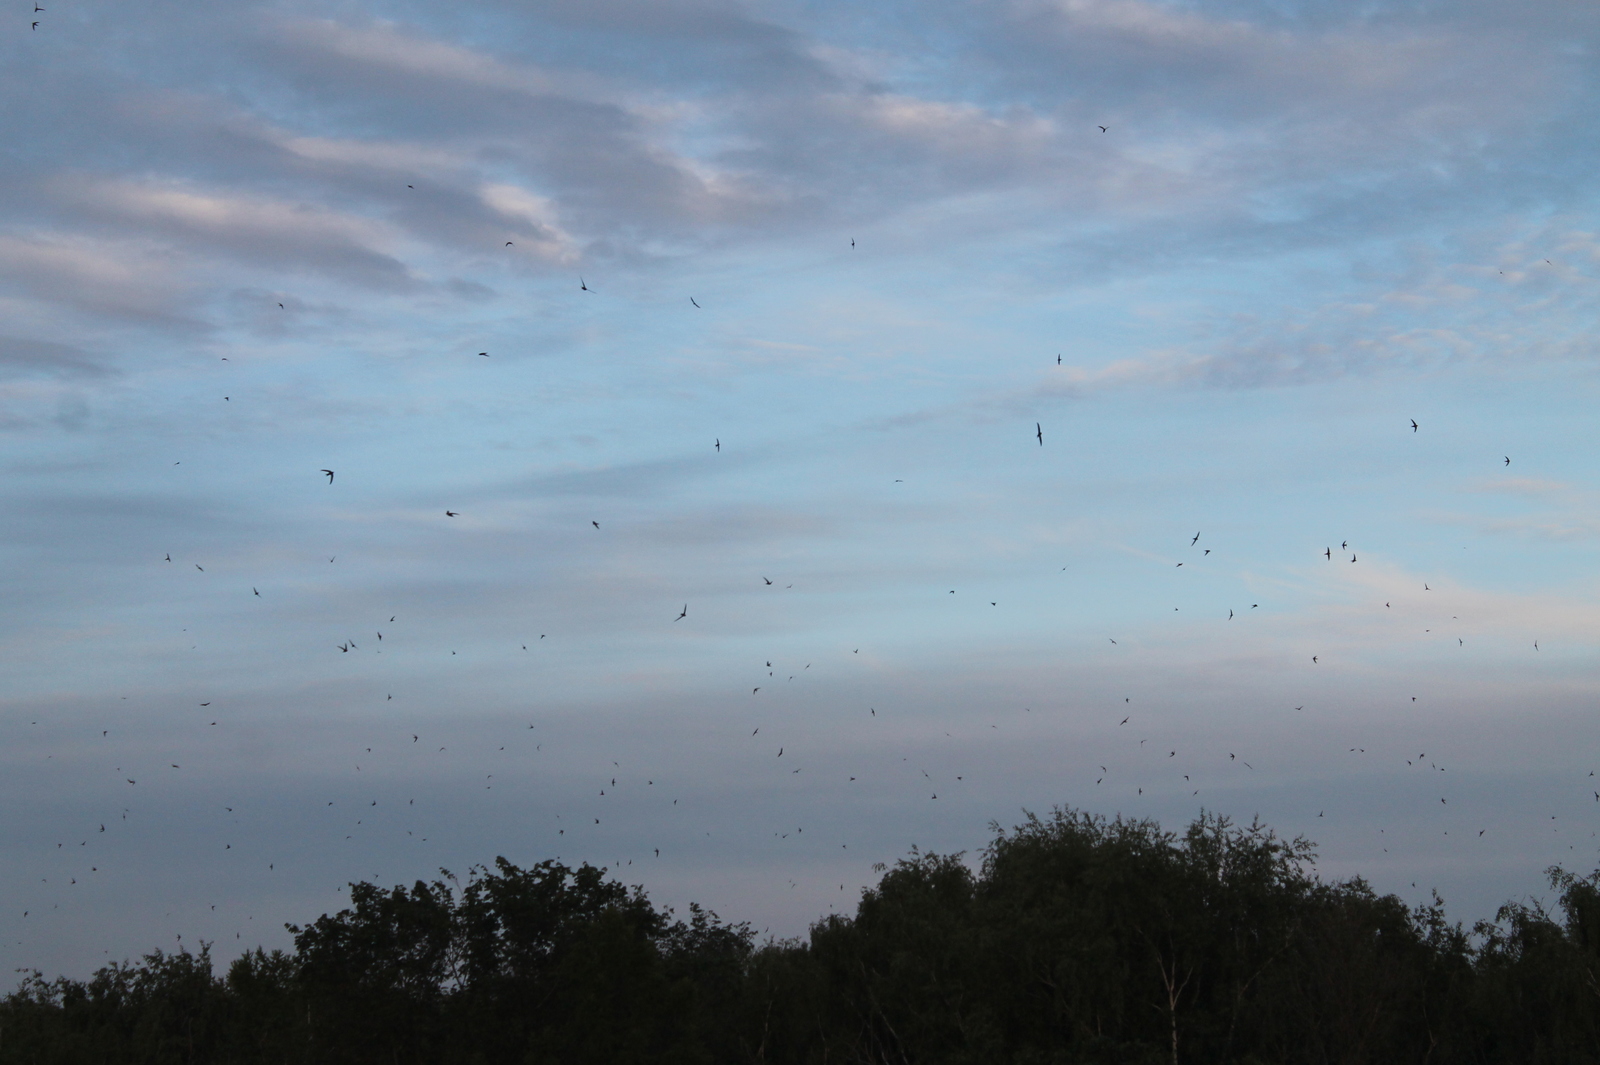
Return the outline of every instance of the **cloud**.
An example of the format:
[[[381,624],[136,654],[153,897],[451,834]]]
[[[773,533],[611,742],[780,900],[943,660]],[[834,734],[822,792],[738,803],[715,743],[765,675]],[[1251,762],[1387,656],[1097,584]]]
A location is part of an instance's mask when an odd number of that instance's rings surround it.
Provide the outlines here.
[[[45,376],[61,378],[96,379],[111,375],[114,371],[101,359],[78,347],[48,341],[0,335],[0,378],[28,376]]]
[[[89,182],[60,190],[60,198],[88,212],[151,237],[162,237],[241,260],[277,267],[332,274],[354,282],[382,288],[408,287],[413,281],[405,265],[383,246],[395,244],[395,234],[389,226],[351,213],[330,210],[319,205],[201,187],[185,182],[139,182],[118,180]]]
[[[96,238],[66,233],[38,232],[24,235],[0,234],[0,283],[52,303],[63,304],[92,314],[152,320],[171,316],[186,286],[175,255],[145,242]]]

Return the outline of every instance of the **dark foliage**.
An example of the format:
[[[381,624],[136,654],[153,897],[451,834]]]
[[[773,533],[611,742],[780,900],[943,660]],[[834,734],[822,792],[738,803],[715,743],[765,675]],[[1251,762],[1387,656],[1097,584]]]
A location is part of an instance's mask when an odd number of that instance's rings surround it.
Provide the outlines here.
[[[754,945],[751,932],[692,906],[686,922],[589,866],[496,864],[409,888],[352,884],[350,909],[292,928],[295,953],[251,951],[215,977],[207,947],[104,968],[86,982],[31,976],[0,1004],[0,1065],[222,1063],[521,1065],[525,1063],[879,1063],[883,1065],[1228,1063],[1542,1065],[1600,1062],[1600,877],[1550,870],[1557,909],[1513,903],[1469,932],[1446,920],[1440,902],[1414,910],[1358,880],[1328,884],[1312,874],[1310,844],[1204,815],[1180,837],[1148,821],[1108,820],[1064,809],[996,835],[976,871],[961,856],[912,853],[863,893],[855,916],[821,920],[806,939]]]

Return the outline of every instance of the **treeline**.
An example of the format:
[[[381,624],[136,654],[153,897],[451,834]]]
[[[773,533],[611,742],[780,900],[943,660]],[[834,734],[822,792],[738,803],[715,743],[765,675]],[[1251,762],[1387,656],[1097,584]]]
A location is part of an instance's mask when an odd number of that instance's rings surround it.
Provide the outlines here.
[[[856,914],[819,920],[804,940],[757,943],[751,929],[692,907],[685,922],[592,867],[544,862],[525,870],[506,862],[407,889],[352,884],[350,909],[293,927],[294,953],[252,951],[215,976],[207,948],[103,968],[86,982],[32,976],[0,1004],[0,1063],[437,1065],[691,1063],[995,1063],[1342,1063],[1600,1063],[1600,877],[1550,872],[1560,911],[1515,902],[1470,930],[1448,922],[1439,903],[1415,909],[1356,880],[1326,884],[1312,873],[1310,844],[1204,815],[1178,837],[1150,821],[1107,820],[1069,809],[997,833],[975,874],[959,855],[911,854],[862,894]]]

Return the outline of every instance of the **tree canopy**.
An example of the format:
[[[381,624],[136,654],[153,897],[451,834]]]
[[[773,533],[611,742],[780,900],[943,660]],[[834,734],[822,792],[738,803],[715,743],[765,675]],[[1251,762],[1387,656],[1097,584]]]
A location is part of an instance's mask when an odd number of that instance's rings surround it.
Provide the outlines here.
[[[751,930],[691,905],[686,921],[589,865],[495,863],[408,887],[352,883],[348,909],[293,927],[294,952],[252,950],[216,974],[208,946],[105,967],[84,982],[33,973],[0,1003],[0,1064],[383,1063],[871,1063],[906,1065],[1141,1063],[1600,1063],[1600,875],[1548,870],[1555,907],[1520,901],[1468,929],[1447,919],[1441,901],[1415,908],[1356,879],[1329,883],[1315,875],[1311,843],[1205,813],[1178,835],[1154,823],[1060,809],[995,833],[981,857],[913,851],[863,891],[854,915],[822,918],[803,939],[757,942]]]

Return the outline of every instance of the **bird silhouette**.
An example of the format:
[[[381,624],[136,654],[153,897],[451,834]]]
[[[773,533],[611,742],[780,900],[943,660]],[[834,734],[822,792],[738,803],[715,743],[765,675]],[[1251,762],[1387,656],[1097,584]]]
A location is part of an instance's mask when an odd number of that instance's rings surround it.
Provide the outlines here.
[[[697,308],[697,310],[700,306],[691,295],[690,300],[691,304]]]
[[[322,469],[320,472],[326,475],[328,479],[328,483],[331,485],[334,480],[334,471],[327,469]]]
[[[1042,428],[1039,423],[1036,422],[1036,435],[1040,446],[1042,447]]]
[[[677,617],[673,619],[675,623],[675,621],[684,619],[687,615],[687,604],[685,604],[681,612]]]

